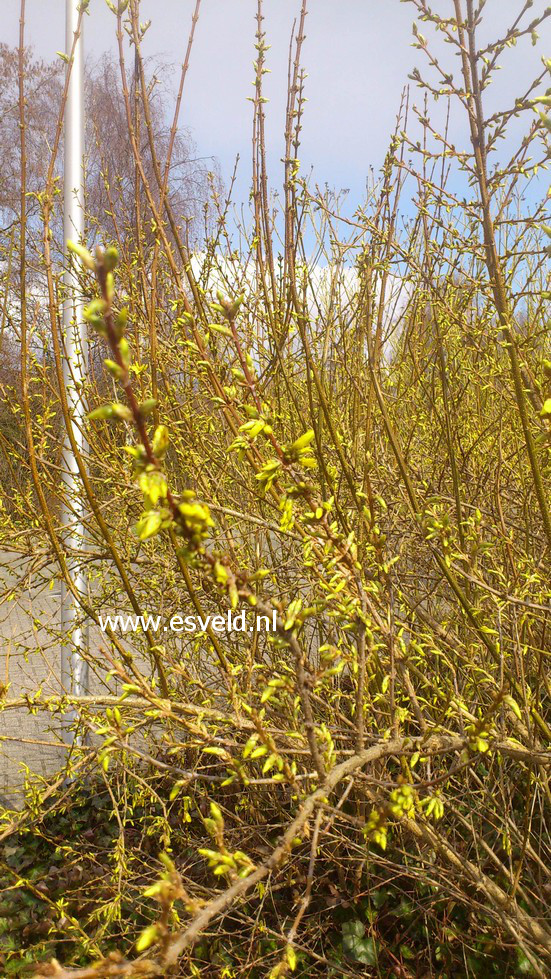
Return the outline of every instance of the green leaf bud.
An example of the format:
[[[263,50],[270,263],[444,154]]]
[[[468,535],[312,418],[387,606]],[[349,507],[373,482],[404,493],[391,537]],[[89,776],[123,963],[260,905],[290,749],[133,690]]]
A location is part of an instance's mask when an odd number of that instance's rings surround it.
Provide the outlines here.
[[[162,516],[157,510],[151,510],[146,512],[134,526],[133,531],[140,540],[146,540],[157,534],[162,525]]]
[[[115,284],[114,277],[112,272],[108,272],[106,278],[106,292],[109,302],[111,302],[114,296],[115,292]]]
[[[125,367],[128,368],[130,365],[130,347],[125,337],[121,337],[118,344],[119,352],[123,361]]]
[[[91,411],[88,415],[88,419],[92,421],[103,420],[113,417],[113,411],[111,405],[103,405]]]
[[[307,447],[313,440],[315,436],[315,433],[313,429],[310,429],[296,440],[291,446],[290,451],[295,453],[299,452]]]
[[[93,270],[95,266],[94,258],[90,252],[85,247],[70,239],[67,239],[67,247],[68,251],[78,256],[86,268]]]
[[[152,441],[152,452],[158,457],[163,457],[169,447],[169,433],[167,427],[163,425],[159,425],[155,431]]]
[[[111,405],[112,413],[112,417],[122,421],[128,422],[132,422],[133,416],[131,410],[128,406],[120,403],[114,403]]]
[[[123,368],[114,361],[110,359],[105,359],[104,364],[108,372],[117,380],[121,380],[125,373]]]
[[[139,952],[144,951],[157,941],[159,934],[158,925],[154,924],[147,927],[143,930],[136,943],[136,950]]]
[[[124,334],[127,326],[128,318],[128,309],[124,307],[117,313],[114,319],[115,330],[116,336],[119,341]]]
[[[103,260],[104,266],[107,272],[112,272],[116,267],[118,263],[119,256],[118,251],[114,246],[109,246],[105,251],[103,256]]]
[[[151,398],[147,399],[139,405],[139,410],[142,417],[146,417],[151,414],[154,410],[157,404],[157,399]]]

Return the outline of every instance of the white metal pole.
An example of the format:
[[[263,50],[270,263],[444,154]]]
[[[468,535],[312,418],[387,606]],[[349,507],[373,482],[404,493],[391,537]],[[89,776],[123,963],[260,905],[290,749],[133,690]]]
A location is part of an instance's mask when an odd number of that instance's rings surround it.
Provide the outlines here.
[[[69,84],[65,116],[64,157],[64,245],[70,239],[81,241],[84,231],[83,159],[84,155],[83,54],[82,19],[80,34],[75,46]],[[73,275],[68,271],[64,275],[65,295],[63,314],[65,353],[63,367],[65,387],[74,438],[79,454],[83,456],[87,449],[84,433],[85,411],[82,386],[86,376],[86,335],[82,312],[82,305],[76,289]],[[63,448],[61,517],[68,567],[78,593],[86,594],[86,578],[81,556],[85,546],[84,506],[76,459],[67,434]],[[61,680],[64,691],[77,696],[84,695],[88,689],[88,666],[83,656],[86,644],[86,629],[79,623],[82,617],[77,600],[62,580],[61,585]],[[79,19],[78,8],[81,0],[66,0],[66,52],[71,52]],[[67,743],[73,743],[76,736],[72,729],[76,712],[72,710],[65,715],[62,736]]]

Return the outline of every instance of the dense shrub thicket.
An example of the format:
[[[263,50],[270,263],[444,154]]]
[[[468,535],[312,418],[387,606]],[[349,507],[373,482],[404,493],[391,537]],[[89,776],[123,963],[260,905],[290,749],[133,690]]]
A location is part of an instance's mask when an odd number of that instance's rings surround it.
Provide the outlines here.
[[[158,146],[153,138],[138,3],[113,3],[121,52],[121,97],[141,199],[126,227],[114,227],[94,254],[80,241],[68,253],[90,328],[90,378],[82,395],[90,412],[87,453],[78,459],[86,517],[87,595],[74,589],[75,561],[60,530],[60,442],[71,421],[62,386],[61,269],[49,231],[60,208],[55,179],[56,144],[39,199],[41,219],[26,223],[24,188],[17,235],[4,237],[4,292],[17,308],[10,325],[21,351],[22,406],[10,400],[8,377],[2,414],[3,483],[11,498],[2,511],[1,545],[32,556],[35,577],[61,576],[89,624],[112,612],[224,614],[229,610],[276,615],[277,631],[225,634],[97,633],[86,654],[94,680],[90,697],[4,694],[4,716],[28,708],[56,730],[72,706],[78,736],[58,780],[28,779],[24,809],[2,812],[2,973],[60,977],[137,976],[548,976],[551,960],[549,905],[549,617],[551,356],[546,306],[548,231],[545,221],[550,62],[544,61],[531,87],[509,107],[487,114],[484,93],[510,46],[534,43],[548,12],[526,2],[511,27],[500,25],[490,45],[477,40],[483,4],[453,0],[442,17],[418,0],[415,42],[427,69],[412,76],[426,99],[422,110],[413,109],[415,87],[404,97],[382,171],[353,217],[338,215],[338,200],[303,180],[299,158],[306,75],[301,64],[307,3],[300,10],[290,63],[283,194],[276,207],[266,167],[264,77],[268,49],[258,0],[250,226],[236,225],[230,202],[213,182],[214,230],[192,256],[181,205],[169,181],[173,138]],[[464,146],[429,117],[433,99],[465,114],[471,137]],[[123,24],[135,44],[134,91],[126,77]],[[27,242],[40,225],[42,246],[36,266],[26,268]],[[21,159],[25,161],[25,76],[20,54]],[[184,85],[196,17],[180,82]],[[179,97],[170,133],[178,132]]]

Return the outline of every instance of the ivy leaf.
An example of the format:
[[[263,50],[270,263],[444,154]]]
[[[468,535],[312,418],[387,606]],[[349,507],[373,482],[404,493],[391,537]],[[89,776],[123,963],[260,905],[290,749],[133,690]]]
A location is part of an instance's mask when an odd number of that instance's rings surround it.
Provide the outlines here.
[[[533,974],[531,964],[525,953],[518,949],[517,956],[517,969],[521,975],[529,975]]]
[[[365,927],[361,920],[357,919],[353,919],[343,923],[342,928],[342,937],[343,951],[355,961],[366,965],[375,966],[377,963],[376,946],[373,938],[365,936]]]
[[[411,948],[405,944],[401,944],[399,947],[400,952],[403,958],[407,960],[411,960],[415,959],[415,954]]]

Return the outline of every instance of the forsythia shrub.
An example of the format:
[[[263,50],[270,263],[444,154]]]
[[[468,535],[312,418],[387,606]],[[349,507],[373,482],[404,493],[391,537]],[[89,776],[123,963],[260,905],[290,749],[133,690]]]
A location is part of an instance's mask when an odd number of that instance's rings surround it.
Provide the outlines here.
[[[445,37],[459,55],[454,76],[416,27],[414,40],[428,67],[413,78],[429,97],[444,96],[465,112],[472,141],[461,148],[423,112],[419,142],[405,102],[379,178],[352,219],[340,219],[335,201],[303,180],[298,159],[305,79],[301,61],[306,5],[302,6],[291,67],[280,212],[269,198],[264,143],[266,45],[259,2],[256,43],[251,226],[233,230],[219,193],[213,188],[214,231],[193,255],[172,205],[169,157],[150,143],[152,174],[141,168],[140,142],[132,138],[142,206],[115,241],[69,242],[69,256],[90,332],[90,372],[86,387],[88,453],[77,458],[86,515],[87,594],[77,593],[83,623],[113,612],[192,611],[199,616],[240,610],[275,621],[275,631],[160,633],[149,626],[123,637],[110,627],[85,652],[93,679],[90,696],[4,693],[3,708],[49,715],[54,728],[71,707],[76,739],[56,783],[29,779],[22,811],[3,810],[2,937],[5,975],[18,975],[31,962],[37,976],[210,976],[214,977],[548,975],[551,961],[549,906],[549,741],[550,359],[545,260],[549,247],[541,169],[548,159],[549,62],[545,60],[532,89],[505,112],[485,115],[484,92],[500,57],[534,33],[549,11],[524,17],[479,52],[478,16],[470,1],[454,0],[445,17],[414,0],[420,19]],[[49,329],[48,364],[35,356],[33,316],[20,304],[23,408],[13,407],[26,441],[1,436],[14,503],[2,512],[2,546],[37,555],[39,569],[73,583],[74,555],[66,556],[59,518],[61,432],[40,419],[72,420],[61,388],[63,343],[59,327],[59,258],[55,252],[56,182],[53,164],[41,200],[41,282],[49,299],[37,312]],[[123,22],[133,39],[139,68],[142,123],[147,134],[148,108],[138,4],[109,4],[117,18],[128,128],[136,124],[124,69]],[[519,141],[507,163],[494,162],[493,152],[513,116]],[[38,234],[21,213],[22,238],[4,282],[17,267],[24,292],[26,237]],[[454,176],[468,174],[465,198],[454,192]],[[525,184],[544,201],[526,209]]]

